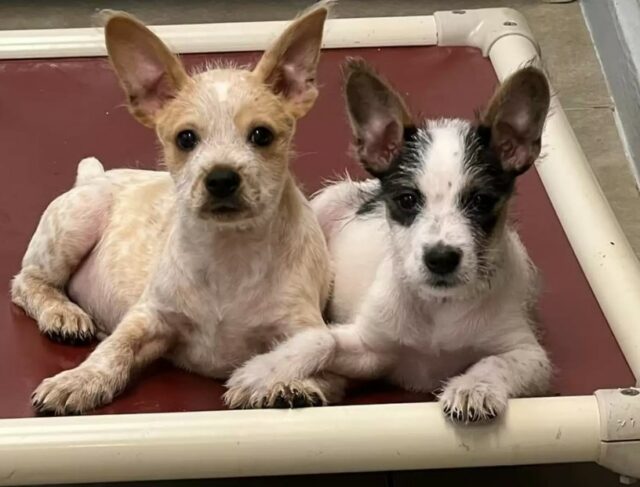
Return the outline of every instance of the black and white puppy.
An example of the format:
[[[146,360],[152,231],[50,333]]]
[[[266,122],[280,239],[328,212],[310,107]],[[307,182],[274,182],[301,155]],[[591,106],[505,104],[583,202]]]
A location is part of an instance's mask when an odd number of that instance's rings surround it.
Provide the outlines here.
[[[358,379],[384,378],[411,391],[434,391],[445,385],[439,398],[446,415],[459,422],[490,420],[504,412],[509,397],[537,394],[546,390],[552,370],[548,357],[537,339],[530,314],[536,297],[536,272],[515,230],[509,227],[507,213],[516,178],[530,168],[540,153],[541,136],[551,97],[544,73],[532,67],[522,69],[507,79],[492,98],[478,125],[459,119],[431,120],[415,125],[401,97],[362,61],[350,61],[346,70],[346,95],[357,157],[374,178],[363,182],[347,180],[326,187],[312,202],[329,245],[335,272],[334,288],[329,313],[336,325],[329,330],[311,330],[297,335],[270,353],[252,359],[235,380],[250,380],[258,389],[276,383],[295,388],[311,375],[327,371]]]

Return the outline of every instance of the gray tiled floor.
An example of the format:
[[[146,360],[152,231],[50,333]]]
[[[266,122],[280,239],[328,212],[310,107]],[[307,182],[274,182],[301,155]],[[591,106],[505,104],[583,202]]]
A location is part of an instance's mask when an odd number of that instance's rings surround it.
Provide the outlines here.
[[[337,14],[342,17],[427,14],[437,10],[505,6],[518,8],[526,15],[541,46],[546,65],[569,118],[599,181],[636,253],[640,255],[640,221],[637,217],[640,206],[640,197],[615,126],[615,111],[579,8],[578,3],[560,4],[544,4],[537,0],[341,0]],[[248,0],[226,1],[202,0],[158,0],[154,1],[114,0],[108,2],[85,0],[51,0],[46,2],[35,0],[4,0],[0,5],[0,29],[76,27],[89,25],[91,15],[101,7],[126,10],[153,24],[209,22],[252,21],[289,18],[311,2],[307,0]],[[471,470],[453,473],[445,479],[441,473],[410,473],[391,476],[377,475],[335,478],[297,479],[304,485],[342,484],[347,485],[394,485],[398,486],[457,484],[480,478],[495,485],[531,485],[617,485],[617,477],[596,467],[579,465],[533,469],[529,467],[518,469]],[[241,481],[189,483],[184,485],[290,485],[275,480],[271,481]],[[296,479],[290,479],[292,486]]]

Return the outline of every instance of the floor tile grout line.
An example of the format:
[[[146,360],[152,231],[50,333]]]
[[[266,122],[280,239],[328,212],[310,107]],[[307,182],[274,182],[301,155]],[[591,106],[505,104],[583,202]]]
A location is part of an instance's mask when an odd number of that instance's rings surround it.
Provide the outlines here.
[[[564,111],[574,111],[595,110],[606,110],[615,111],[615,106],[613,105],[594,105],[592,106],[581,106],[567,107],[563,107]]]

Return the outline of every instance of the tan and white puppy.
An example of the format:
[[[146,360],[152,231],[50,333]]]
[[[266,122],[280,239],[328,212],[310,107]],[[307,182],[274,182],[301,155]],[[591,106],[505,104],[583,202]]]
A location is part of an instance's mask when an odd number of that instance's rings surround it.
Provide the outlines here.
[[[321,313],[329,293],[330,279],[327,247],[315,216],[289,171],[289,161],[296,120],[308,112],[317,97],[316,73],[328,3],[321,2],[297,18],[264,54],[255,69],[209,68],[189,76],[179,59],[148,29],[129,15],[111,12],[104,27],[109,57],[127,96],[131,113],[143,124],[156,130],[168,172],[122,169],[105,172],[96,158],[81,161],[75,186],[52,202],[44,213],[24,257],[21,270],[12,283],[12,300],[36,320],[42,333],[60,341],[85,341],[96,335],[106,337],[82,365],[43,381],[32,395],[33,403],[38,412],[58,414],[82,413],[109,402],[127,386],[134,372],[154,360],[164,356],[180,367],[214,378],[224,378],[254,355],[270,350],[273,344],[307,327],[325,327]],[[332,377],[305,381],[305,397],[294,390],[276,391],[259,405],[287,405],[303,400],[331,400],[333,389]]]

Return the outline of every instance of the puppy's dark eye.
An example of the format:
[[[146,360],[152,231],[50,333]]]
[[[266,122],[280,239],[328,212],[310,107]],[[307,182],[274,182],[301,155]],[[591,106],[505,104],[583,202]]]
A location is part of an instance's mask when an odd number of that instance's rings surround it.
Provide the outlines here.
[[[407,192],[401,194],[394,198],[395,203],[403,210],[409,212],[415,209],[418,203],[418,198],[416,194],[412,192]]]
[[[492,195],[480,193],[475,193],[477,194],[473,195],[469,203],[470,207],[474,210],[480,213],[487,213],[493,210],[498,200]]]
[[[197,134],[192,130],[183,130],[177,134],[176,139],[176,144],[178,148],[184,151],[190,151],[194,149],[197,144],[199,140]]]
[[[253,128],[248,137],[250,143],[256,146],[260,147],[264,147],[269,146],[272,142],[274,138],[273,132],[269,129],[262,126]]]

